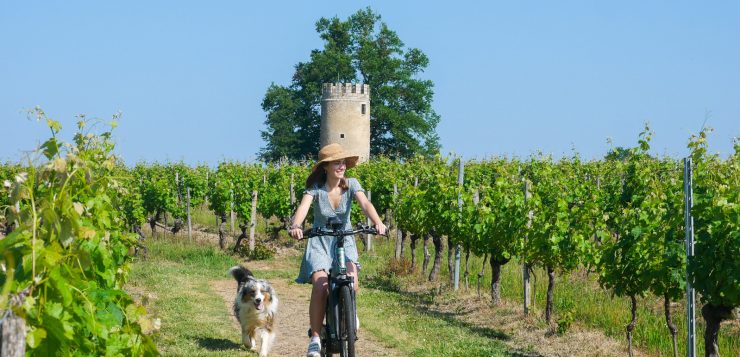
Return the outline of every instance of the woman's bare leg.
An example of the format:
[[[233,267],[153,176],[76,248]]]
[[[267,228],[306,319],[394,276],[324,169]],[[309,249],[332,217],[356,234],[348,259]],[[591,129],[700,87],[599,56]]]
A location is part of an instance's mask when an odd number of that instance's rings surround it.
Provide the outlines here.
[[[357,270],[355,263],[348,261],[347,264],[347,269],[348,275],[353,276],[354,284],[354,288],[355,292],[359,291],[359,282]]]
[[[319,336],[323,325],[324,318],[328,294],[328,274],[324,271],[317,271],[312,274],[311,279],[313,285],[309,309],[309,313],[311,332],[312,336]]]

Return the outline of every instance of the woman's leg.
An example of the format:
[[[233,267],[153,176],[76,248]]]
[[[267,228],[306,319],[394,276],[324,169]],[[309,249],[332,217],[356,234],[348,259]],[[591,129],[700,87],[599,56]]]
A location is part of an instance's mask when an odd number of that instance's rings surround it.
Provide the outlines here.
[[[328,274],[324,271],[317,271],[312,274],[311,279],[313,285],[309,309],[309,313],[311,332],[312,336],[319,336],[322,328],[325,314],[328,294]]]
[[[359,282],[357,269],[355,263],[348,261],[347,264],[347,269],[348,275],[349,275],[353,276],[354,284],[354,288],[355,292],[359,291]]]

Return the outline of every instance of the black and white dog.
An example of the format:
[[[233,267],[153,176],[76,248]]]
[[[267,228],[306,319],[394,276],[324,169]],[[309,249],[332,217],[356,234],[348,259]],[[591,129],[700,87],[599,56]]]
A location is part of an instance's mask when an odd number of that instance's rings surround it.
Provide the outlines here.
[[[275,317],[278,306],[278,298],[273,288],[267,281],[254,278],[252,272],[243,266],[234,266],[228,271],[238,283],[234,306],[234,313],[241,326],[242,334],[242,343],[248,348],[256,351],[258,340],[260,344],[259,357],[267,356],[274,342],[275,336]]]

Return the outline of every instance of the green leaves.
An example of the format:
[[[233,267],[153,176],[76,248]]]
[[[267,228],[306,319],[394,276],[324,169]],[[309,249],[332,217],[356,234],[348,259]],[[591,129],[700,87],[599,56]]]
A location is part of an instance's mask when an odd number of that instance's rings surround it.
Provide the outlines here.
[[[43,161],[30,163],[24,167],[3,167],[0,172],[8,182],[3,188],[2,224],[13,224],[12,233],[0,240],[3,263],[9,274],[0,276],[0,284],[3,288],[0,310],[8,308],[7,294],[28,294],[20,306],[14,306],[24,318],[29,329],[26,340],[29,353],[36,355],[69,354],[102,355],[114,350],[127,355],[156,355],[156,350],[150,338],[144,335],[138,320],[141,316],[126,316],[121,310],[134,302],[121,288],[128,272],[128,248],[136,241],[126,230],[127,219],[120,212],[123,203],[131,201],[128,190],[119,182],[121,169],[112,153],[114,147],[109,132],[98,134],[84,130],[95,126],[79,125],[74,144],[58,143],[54,137],[41,147]],[[55,136],[61,129],[51,124]]]
[[[740,260],[736,257],[740,256],[740,151],[736,141],[735,152],[725,161],[721,160],[718,155],[707,155],[707,135],[711,129],[705,129],[691,139],[688,146],[692,150],[694,191],[694,205],[692,209],[692,215],[694,219],[695,241],[695,255],[689,262],[689,272],[694,286],[704,302],[717,306],[734,307],[740,306]]]

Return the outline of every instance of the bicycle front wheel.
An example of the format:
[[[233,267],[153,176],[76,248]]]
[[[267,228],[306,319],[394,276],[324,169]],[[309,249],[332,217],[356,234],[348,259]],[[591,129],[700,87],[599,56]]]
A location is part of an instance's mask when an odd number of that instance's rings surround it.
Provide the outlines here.
[[[355,314],[351,288],[348,284],[340,288],[340,320],[339,332],[340,340],[340,355],[343,357],[355,357],[355,345],[356,337]]]

